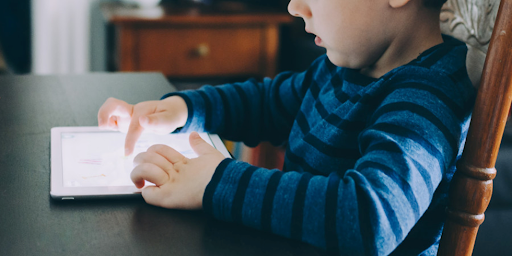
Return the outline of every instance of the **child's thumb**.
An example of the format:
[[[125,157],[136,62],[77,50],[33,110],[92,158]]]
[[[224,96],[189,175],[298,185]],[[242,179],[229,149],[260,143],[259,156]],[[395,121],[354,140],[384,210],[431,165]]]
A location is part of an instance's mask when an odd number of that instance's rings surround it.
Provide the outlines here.
[[[189,141],[191,146],[194,151],[200,156],[215,151],[215,148],[200,137],[200,136],[197,132],[193,132],[190,134]]]

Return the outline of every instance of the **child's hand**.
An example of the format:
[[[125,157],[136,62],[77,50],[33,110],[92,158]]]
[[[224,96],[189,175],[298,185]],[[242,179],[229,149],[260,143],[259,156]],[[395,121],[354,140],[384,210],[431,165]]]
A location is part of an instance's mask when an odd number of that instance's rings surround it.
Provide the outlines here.
[[[108,98],[98,111],[98,127],[105,129],[116,130],[127,133],[125,141],[125,155],[130,155],[133,151],[135,145],[138,139],[144,130],[159,134],[167,134],[173,131],[177,128],[185,125],[188,117],[188,110],[185,102],[180,96],[173,96],[159,101],[147,101],[132,105],[120,100],[113,98]]]
[[[147,203],[166,208],[183,209],[202,209],[202,200],[206,187],[210,181],[217,167],[225,157],[217,150],[201,138],[198,133],[192,132],[189,139],[192,149],[197,153],[198,158],[188,159],[175,150],[165,145],[155,145],[150,147],[147,152],[144,152],[137,155],[134,160],[135,167],[131,174],[131,178],[137,188],[142,188],[146,180],[155,184],[157,186],[148,186],[142,190],[142,195]]]

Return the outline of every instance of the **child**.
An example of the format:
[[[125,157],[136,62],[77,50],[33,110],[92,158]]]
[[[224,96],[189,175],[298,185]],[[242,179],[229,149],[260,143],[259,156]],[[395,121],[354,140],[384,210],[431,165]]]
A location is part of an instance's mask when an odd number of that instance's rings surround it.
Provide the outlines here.
[[[234,222],[306,242],[336,254],[353,255],[435,255],[443,226],[448,187],[464,143],[475,95],[465,68],[466,46],[458,40],[441,35],[438,21],[441,6],[445,0],[291,0],[288,7],[291,14],[304,19],[307,32],[317,35],[315,42],[327,50],[326,55],[319,58],[303,73],[285,72],[259,83],[254,80],[214,87],[206,86],[196,91],[187,91],[168,94],[160,101],[143,102],[133,106],[117,99],[108,99],[98,112],[99,127],[127,131],[126,154],[130,154],[143,129],[158,133],[170,133],[180,126],[182,131],[207,131],[254,146],[261,141],[269,141],[276,145],[287,143],[284,171],[263,169],[232,159],[227,159],[193,132],[190,136],[190,144],[200,157],[190,160],[167,146],[155,146],[137,156],[131,178],[138,187],[143,187],[145,179],[157,185],[143,189],[142,195],[148,203],[167,208],[202,209],[216,218]]]

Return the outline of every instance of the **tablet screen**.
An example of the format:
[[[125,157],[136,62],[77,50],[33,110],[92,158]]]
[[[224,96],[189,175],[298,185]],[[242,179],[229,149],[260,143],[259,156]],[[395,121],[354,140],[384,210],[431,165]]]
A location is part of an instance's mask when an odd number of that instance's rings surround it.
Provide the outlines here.
[[[136,155],[147,150],[151,145],[158,144],[164,144],[173,148],[181,153],[188,158],[198,157],[189,145],[189,134],[172,134],[166,135],[142,134],[135,147],[134,152],[131,156],[124,157],[124,150],[125,134],[117,132],[102,131],[104,132],[65,132],[61,134],[62,148],[63,187],[134,186],[130,178],[130,174],[133,169],[133,160]],[[213,144],[207,133],[200,133],[201,137],[210,144]]]

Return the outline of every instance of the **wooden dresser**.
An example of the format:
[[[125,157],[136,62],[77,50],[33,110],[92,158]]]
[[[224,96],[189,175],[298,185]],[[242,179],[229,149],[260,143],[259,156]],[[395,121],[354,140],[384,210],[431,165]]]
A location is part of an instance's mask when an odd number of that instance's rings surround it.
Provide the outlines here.
[[[118,3],[110,3],[102,5],[102,11],[108,22],[114,25],[116,31],[114,64],[116,69],[120,71],[158,71],[169,77],[186,78],[190,77],[241,76],[273,77],[276,73],[280,25],[291,22],[293,18],[288,13],[261,7],[251,7],[241,4],[219,4],[214,6],[194,5],[163,5],[148,9],[125,5]]]

